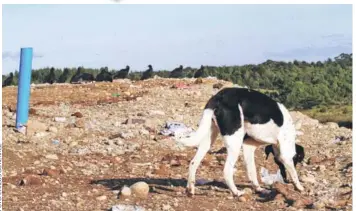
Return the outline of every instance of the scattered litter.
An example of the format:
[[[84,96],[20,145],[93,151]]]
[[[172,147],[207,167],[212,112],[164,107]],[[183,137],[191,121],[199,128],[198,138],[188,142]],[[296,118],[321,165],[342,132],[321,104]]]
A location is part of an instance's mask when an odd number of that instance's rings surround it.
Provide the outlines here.
[[[196,181],[196,185],[204,185],[210,182],[209,180],[203,179],[197,179]]]
[[[119,97],[121,95],[118,93],[113,93],[112,96],[115,97]]]
[[[167,136],[182,137],[186,137],[191,133],[193,132],[193,129],[186,126],[182,123],[176,122],[167,122],[164,129],[160,131],[161,134]]]
[[[141,207],[142,206],[132,205],[128,205],[121,204],[117,205],[114,205],[111,209],[111,211],[145,211],[145,208]]]
[[[59,145],[60,143],[60,141],[58,140],[53,140],[52,143],[56,145]]]
[[[189,86],[183,83],[176,83],[178,84],[174,84],[172,87],[172,88],[181,89],[188,89],[189,87]]]
[[[55,117],[54,120],[56,122],[65,122],[66,120],[66,118],[64,117]]]
[[[284,184],[284,181],[282,176],[280,172],[280,170],[278,170],[276,174],[269,174],[268,170],[266,168],[262,167],[260,172],[261,176],[261,181],[267,185],[271,185],[276,182],[280,182],[280,183]]]
[[[336,144],[347,140],[350,138],[343,136],[336,136],[335,139],[334,138],[331,142],[334,144]]]

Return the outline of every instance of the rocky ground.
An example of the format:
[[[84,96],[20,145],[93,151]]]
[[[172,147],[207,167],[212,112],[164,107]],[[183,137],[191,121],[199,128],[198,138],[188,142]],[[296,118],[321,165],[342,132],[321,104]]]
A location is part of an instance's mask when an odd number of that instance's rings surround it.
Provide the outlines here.
[[[345,128],[340,128],[334,123],[322,124],[298,112],[291,112],[298,130],[298,142],[305,147],[306,156],[304,162],[296,168],[306,190],[302,195],[295,191],[292,185],[279,183],[266,187],[273,191],[268,195],[260,195],[252,191],[246,175],[242,155],[236,166],[235,181],[239,188],[244,189],[249,193],[242,199],[233,198],[224,183],[222,171],[226,154],[222,149],[223,143],[219,137],[212,150],[204,159],[197,173],[197,194],[192,198],[185,195],[185,188],[189,161],[194,156],[196,148],[179,148],[171,138],[159,135],[159,131],[167,121],[178,121],[196,129],[203,107],[210,96],[217,92],[222,85],[231,86],[232,84],[214,79],[195,80],[191,79],[178,80],[157,78],[141,82],[132,82],[128,80],[121,80],[110,83],[99,83],[76,85],[48,85],[32,86],[31,93],[30,112],[27,136],[14,131],[17,87],[7,87],[2,89],[3,99],[2,111],[3,153],[3,210],[110,210],[124,210],[123,205],[132,205],[129,210],[171,210],[309,210],[352,210],[352,130]],[[262,166],[274,173],[278,170],[271,155],[266,161],[262,147],[255,154],[258,175]],[[135,182],[145,182],[137,184],[130,188]]]

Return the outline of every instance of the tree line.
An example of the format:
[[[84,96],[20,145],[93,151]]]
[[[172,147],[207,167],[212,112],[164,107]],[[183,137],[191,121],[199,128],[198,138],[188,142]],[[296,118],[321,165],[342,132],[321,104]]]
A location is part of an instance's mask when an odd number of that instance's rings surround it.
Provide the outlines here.
[[[298,61],[289,62],[266,60],[268,61],[256,65],[252,64],[237,66],[205,66],[202,77],[213,76],[243,86],[258,90],[285,104],[288,108],[303,109],[311,108],[317,105],[350,105],[352,102],[352,54],[347,54],[343,53],[332,59],[330,58],[325,61],[312,62]],[[78,68],[67,68],[61,69],[55,68],[54,73],[56,81],[69,82],[71,78],[76,72]],[[51,67],[37,69],[32,71],[32,77],[31,82],[37,84],[44,83],[50,71]],[[99,69],[80,67],[83,72],[92,74],[95,78],[103,68],[114,75],[118,70],[109,70],[107,66]],[[191,78],[199,68],[185,67],[181,76]],[[154,70],[153,75],[157,75],[164,78],[168,78],[170,74],[171,70]],[[128,78],[132,80],[139,80],[142,76],[142,71],[130,71]],[[13,84],[17,85],[18,71],[14,71]],[[67,72],[64,79],[63,71]],[[7,76],[3,75],[3,82]]]

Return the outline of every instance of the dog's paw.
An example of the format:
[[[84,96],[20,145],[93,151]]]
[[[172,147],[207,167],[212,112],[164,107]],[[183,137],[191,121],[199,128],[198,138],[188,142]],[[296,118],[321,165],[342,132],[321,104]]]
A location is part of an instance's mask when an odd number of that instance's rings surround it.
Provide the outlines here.
[[[236,198],[238,198],[244,195],[245,193],[245,191],[241,190],[243,191],[237,190],[237,192],[232,194],[234,195],[233,196]]]
[[[195,194],[195,188],[193,187],[187,187],[186,189],[186,193],[188,197],[193,197]]]

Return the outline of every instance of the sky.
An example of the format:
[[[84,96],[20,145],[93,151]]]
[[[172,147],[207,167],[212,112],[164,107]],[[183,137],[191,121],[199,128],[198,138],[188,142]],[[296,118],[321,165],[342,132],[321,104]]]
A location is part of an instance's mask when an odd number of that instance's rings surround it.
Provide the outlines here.
[[[202,65],[212,65],[216,66],[231,65],[258,64],[269,59],[283,61],[303,60],[308,61],[317,61],[335,57],[341,53],[352,53],[352,5],[133,5],[107,4],[105,5],[3,5],[3,47],[2,51],[3,67],[3,75],[19,69],[19,55],[21,47],[33,47],[33,69],[44,67],[53,67],[58,68],[83,66],[90,68],[98,68],[106,66],[110,69],[120,69],[129,64],[132,70],[139,71],[146,70],[149,63],[156,70],[166,69],[170,70],[180,65],[195,67]]]

